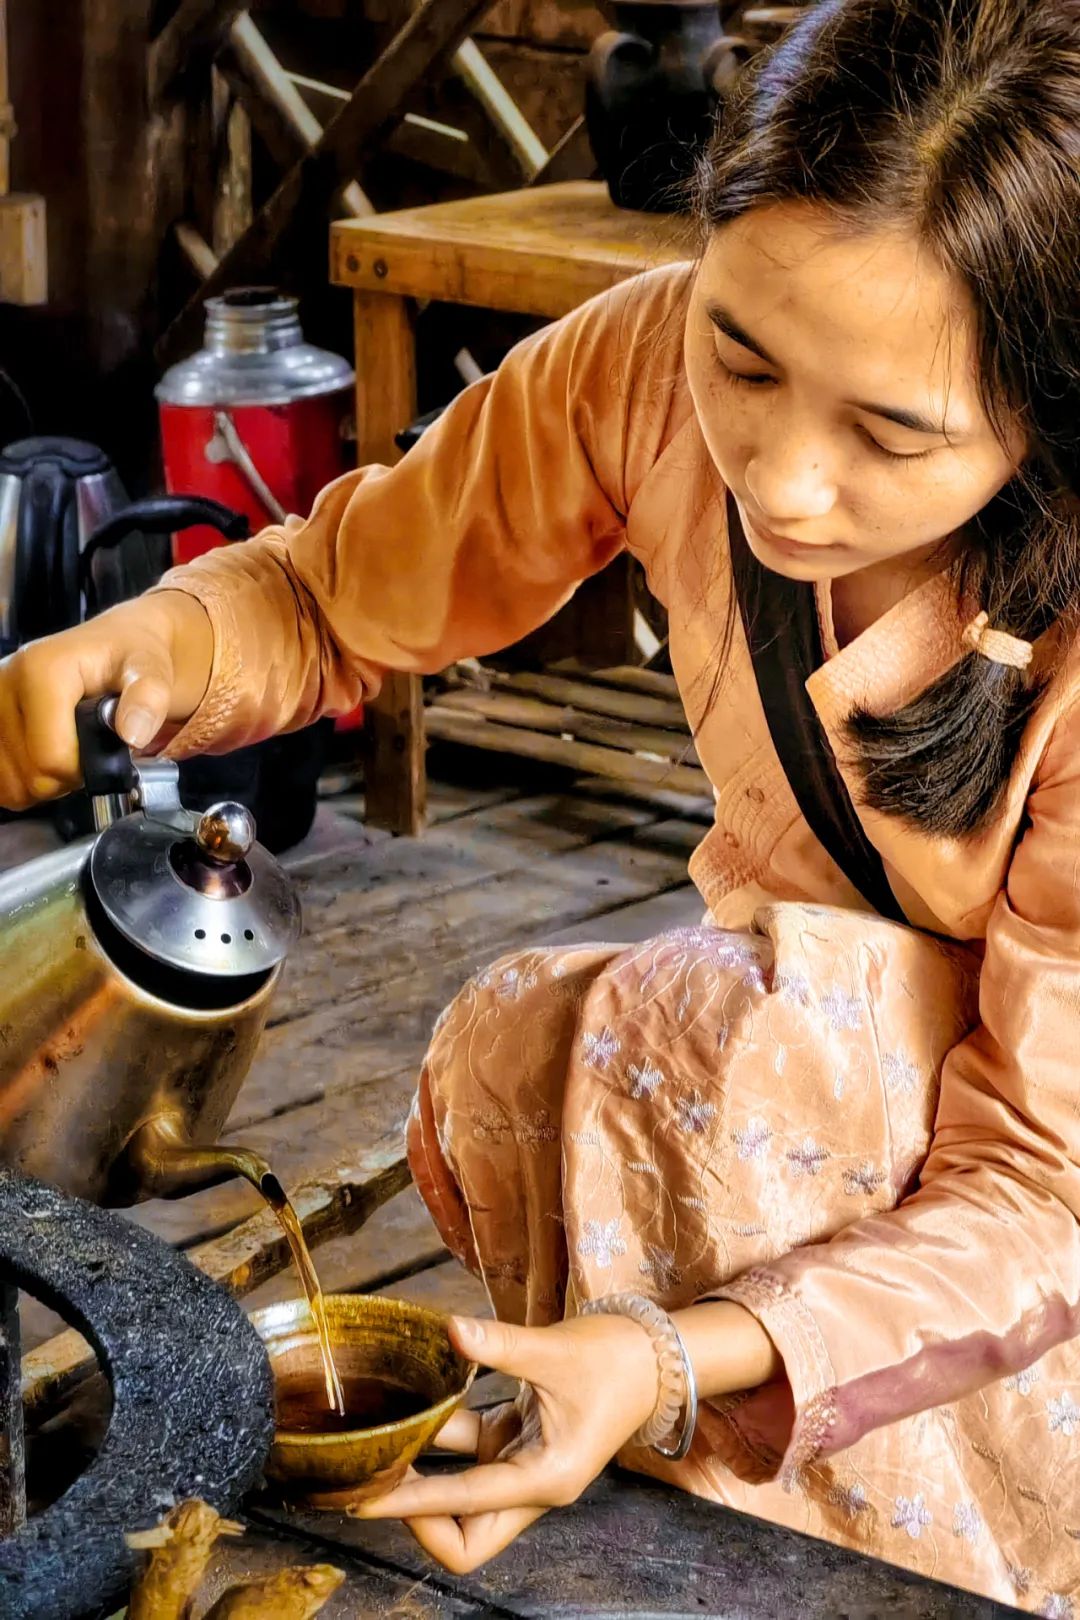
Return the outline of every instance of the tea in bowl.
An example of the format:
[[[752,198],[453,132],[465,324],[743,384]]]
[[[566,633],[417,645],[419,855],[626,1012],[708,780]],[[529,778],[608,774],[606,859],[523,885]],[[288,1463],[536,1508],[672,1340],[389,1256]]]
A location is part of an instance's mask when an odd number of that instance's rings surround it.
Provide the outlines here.
[[[315,1507],[340,1508],[387,1493],[402,1480],[411,1462],[433,1439],[466,1395],[477,1369],[452,1346],[442,1314],[405,1301],[365,1295],[327,1295],[324,1300],[331,1345],[344,1396],[345,1414],[334,1413],[328,1405],[318,1336],[307,1303],[301,1298],[256,1311],[250,1316],[266,1347],[275,1385],[275,1434],[266,1476],[288,1495],[301,1498]]]

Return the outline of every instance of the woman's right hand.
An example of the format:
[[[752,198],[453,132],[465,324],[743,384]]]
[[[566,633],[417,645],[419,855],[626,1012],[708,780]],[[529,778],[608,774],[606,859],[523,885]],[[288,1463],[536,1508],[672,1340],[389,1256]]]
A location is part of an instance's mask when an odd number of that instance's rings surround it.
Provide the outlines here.
[[[166,726],[180,726],[194,713],[206,692],[213,660],[213,633],[208,615],[197,599],[181,591],[162,591],[125,603],[82,625],[28,645],[0,664],[0,807],[20,811],[37,801],[56,797],[78,786],[81,779],[75,724],[75,707],[84,698],[118,694],[117,731],[136,750],[148,749]]]

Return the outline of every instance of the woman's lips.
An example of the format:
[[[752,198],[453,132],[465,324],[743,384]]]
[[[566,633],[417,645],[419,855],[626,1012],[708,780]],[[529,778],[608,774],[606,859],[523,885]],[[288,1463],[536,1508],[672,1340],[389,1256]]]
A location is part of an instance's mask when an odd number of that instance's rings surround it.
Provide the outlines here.
[[[753,534],[764,546],[790,557],[805,560],[834,554],[846,549],[842,546],[814,544],[794,539],[771,530],[744,514],[744,518]]]

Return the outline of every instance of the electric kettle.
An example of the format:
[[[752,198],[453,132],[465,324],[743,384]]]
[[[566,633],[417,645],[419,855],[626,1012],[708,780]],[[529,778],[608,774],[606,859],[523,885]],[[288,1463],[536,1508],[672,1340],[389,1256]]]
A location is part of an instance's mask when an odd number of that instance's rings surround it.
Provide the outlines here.
[[[158,761],[136,764],[112,726],[116,699],[81,703],[76,717],[84,778],[97,835],[0,876],[0,1162],[100,1204],[129,1204],[147,1196],[185,1191],[250,1169],[244,1150],[214,1147],[262,1033],[281,966],[301,927],[298,900],[284,871],[257,842],[251,813],[238,804],[222,803],[199,815],[181,806],[176,766]]]
[[[182,495],[154,496],[130,503],[115,468],[101,449],[80,440],[57,437],[38,437],[17,442],[0,451],[0,658],[31,640],[72,627],[95,612],[147,590],[170,564],[171,534],[192,524],[209,525],[228,539],[246,538],[251,530],[245,517],[206,497]]]

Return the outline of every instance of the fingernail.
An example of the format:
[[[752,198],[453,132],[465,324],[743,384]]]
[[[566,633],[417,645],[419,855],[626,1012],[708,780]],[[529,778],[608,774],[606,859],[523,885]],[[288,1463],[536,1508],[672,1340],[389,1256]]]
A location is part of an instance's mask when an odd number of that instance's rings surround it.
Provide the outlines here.
[[[131,747],[140,748],[148,746],[155,736],[157,728],[155,718],[149,711],[139,708],[133,708],[124,714],[122,730],[124,739]]]
[[[473,1344],[479,1344],[483,1342],[485,1336],[482,1324],[472,1319],[465,1319],[454,1316],[450,1319],[455,1332],[460,1339]]]

